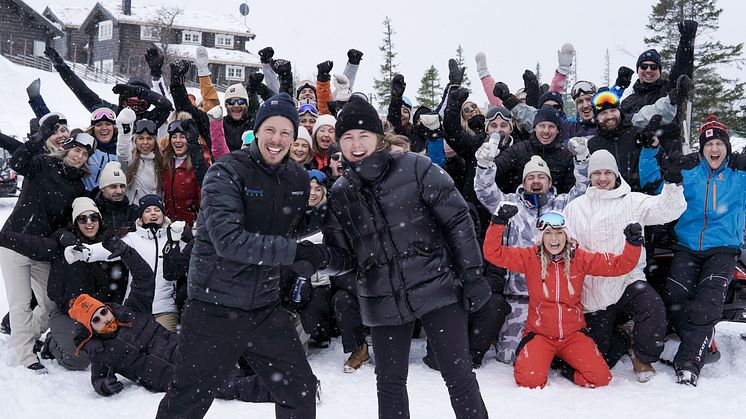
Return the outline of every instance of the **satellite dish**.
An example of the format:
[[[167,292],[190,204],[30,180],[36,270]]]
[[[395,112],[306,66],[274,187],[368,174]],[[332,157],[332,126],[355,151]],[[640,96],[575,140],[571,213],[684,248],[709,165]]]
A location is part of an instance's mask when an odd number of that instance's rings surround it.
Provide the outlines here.
[[[239,8],[240,14],[243,16],[247,16],[249,13],[249,7],[247,3],[242,3]]]

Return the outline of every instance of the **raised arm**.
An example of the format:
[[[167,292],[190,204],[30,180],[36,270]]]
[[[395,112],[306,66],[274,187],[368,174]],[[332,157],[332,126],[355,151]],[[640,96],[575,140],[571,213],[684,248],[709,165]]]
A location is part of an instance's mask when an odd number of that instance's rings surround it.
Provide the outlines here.
[[[102,105],[111,109],[118,109],[114,105],[102,99],[85,84],[70,68],[55,49],[51,47],[47,47],[44,52],[47,57],[52,61],[55,69],[68,87],[72,91],[87,110],[91,112],[97,107]]]

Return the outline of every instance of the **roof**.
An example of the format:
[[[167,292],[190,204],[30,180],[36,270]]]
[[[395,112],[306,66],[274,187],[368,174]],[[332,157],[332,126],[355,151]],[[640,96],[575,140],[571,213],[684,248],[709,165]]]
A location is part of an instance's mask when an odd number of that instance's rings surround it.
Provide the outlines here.
[[[246,51],[218,48],[204,47],[207,51],[210,63],[248,66],[255,67],[261,67],[260,59],[255,55]],[[194,61],[196,58],[196,51],[199,45],[179,44],[169,44],[168,47],[171,52],[177,56]],[[157,46],[162,48],[162,44],[156,43]]]
[[[53,22],[57,22],[68,28],[79,28],[84,21],[90,11],[90,9],[86,7],[71,7],[51,6],[47,6],[43,12],[43,15],[48,18]]]
[[[206,10],[191,10],[178,8],[182,11],[175,19],[173,27],[177,29],[197,30],[214,33],[248,37],[253,39],[256,35],[246,26],[242,17],[214,13]],[[81,31],[85,29],[96,10],[100,10],[111,19],[123,24],[146,25],[151,24],[162,14],[158,12],[164,8],[171,9],[176,7],[159,4],[148,4],[141,0],[134,0],[130,16],[123,13],[121,0],[100,0],[87,15],[81,27]]]
[[[37,11],[21,0],[9,0],[11,1],[19,6],[19,8],[27,12],[33,18],[39,21],[39,23],[48,28],[54,35],[59,36],[63,36],[64,34],[56,25],[46,18],[37,12]]]

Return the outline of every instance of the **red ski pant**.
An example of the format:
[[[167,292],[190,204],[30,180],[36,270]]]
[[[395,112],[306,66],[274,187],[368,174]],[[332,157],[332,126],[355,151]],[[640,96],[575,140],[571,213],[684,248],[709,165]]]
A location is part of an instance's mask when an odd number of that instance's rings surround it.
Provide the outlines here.
[[[598,350],[593,340],[582,332],[577,331],[563,339],[555,339],[536,334],[532,336],[528,335],[524,338],[524,345],[519,350],[514,366],[514,377],[518,386],[531,388],[542,387],[546,386],[548,371],[552,361],[555,356],[562,359],[575,369],[574,382],[580,386],[589,387],[599,387],[608,385],[612,377],[609,369],[603,357]]]

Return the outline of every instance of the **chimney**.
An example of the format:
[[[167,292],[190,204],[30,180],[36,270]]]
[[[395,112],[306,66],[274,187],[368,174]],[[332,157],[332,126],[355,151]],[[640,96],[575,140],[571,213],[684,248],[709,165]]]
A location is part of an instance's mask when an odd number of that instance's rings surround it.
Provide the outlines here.
[[[132,1],[130,0],[122,0],[122,10],[125,15],[131,15],[131,5]]]

